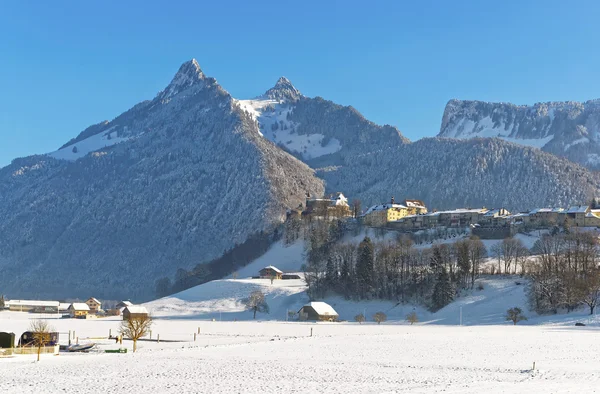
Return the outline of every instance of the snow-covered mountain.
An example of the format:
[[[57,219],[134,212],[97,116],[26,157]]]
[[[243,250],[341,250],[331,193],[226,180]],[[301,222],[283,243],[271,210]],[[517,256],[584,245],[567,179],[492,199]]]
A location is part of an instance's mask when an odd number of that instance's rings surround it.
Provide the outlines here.
[[[450,100],[446,106],[443,116],[439,137],[450,138],[496,137],[522,145],[535,147],[579,163],[593,169],[600,169],[600,100],[592,100],[585,102],[560,102],[538,103],[532,106],[519,106],[507,103],[494,103],[475,101]]]
[[[190,267],[216,257],[257,231],[268,231],[285,217],[286,210],[302,203],[307,192],[318,195],[323,193],[323,182],[314,176],[313,170],[260,135],[256,122],[238,107],[234,99],[213,79],[204,75],[196,60],[183,64],[169,85],[153,99],[142,102],[113,120],[100,123],[87,129],[56,152],[15,160],[0,171],[0,289],[13,297],[78,297],[147,298],[154,294],[154,282],[158,277],[174,275],[178,267]]]
[[[312,98],[304,96],[286,77],[280,77],[275,86],[256,98],[237,101],[241,108],[257,121],[262,135],[282,148],[311,164],[316,162],[332,164],[339,163],[341,157],[354,153],[380,149],[384,147],[401,145],[410,142],[393,126],[378,126],[367,120],[352,107],[344,107],[318,97]]]
[[[356,109],[319,98],[305,97],[288,79],[280,78],[272,89],[253,99],[235,99],[212,78],[205,75],[195,60],[184,63],[169,84],[151,100],[143,101],[114,119],[90,126],[55,152],[18,159],[0,170],[0,291],[14,297],[57,297],[148,298],[153,295],[155,279],[174,276],[178,268],[189,269],[214,259],[260,230],[268,232],[284,218],[286,210],[302,204],[307,192],[316,196],[340,191],[352,199],[362,199],[363,207],[388,200],[391,195],[421,199],[434,208],[451,208],[461,206],[504,206],[515,209],[583,203],[598,194],[599,176],[578,165],[542,151],[498,140],[469,140],[427,139],[411,144],[395,126],[381,126],[367,120]],[[555,119],[562,117],[554,110]]]

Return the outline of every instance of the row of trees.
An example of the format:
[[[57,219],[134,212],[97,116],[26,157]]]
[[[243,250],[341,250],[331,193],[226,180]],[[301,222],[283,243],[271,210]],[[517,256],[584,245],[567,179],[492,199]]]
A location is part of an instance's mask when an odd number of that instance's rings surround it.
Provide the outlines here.
[[[400,302],[416,302],[426,305],[432,310],[438,310],[452,301],[460,289],[473,288],[487,250],[478,238],[461,239],[451,244],[434,245],[428,249],[416,248],[412,240],[404,235],[394,240],[375,244],[369,237],[365,237],[359,244],[339,242],[340,236],[339,223],[318,221],[311,223],[308,233],[306,254],[308,263],[303,267],[310,297],[315,299],[324,297],[329,292],[340,294],[349,299],[361,300],[366,299],[388,299]]]
[[[533,251],[536,257],[528,263],[528,275],[531,279],[528,293],[531,306],[539,313],[557,313],[560,309],[569,312],[583,305],[587,306],[592,315],[600,299],[600,271],[598,267],[598,259],[599,245],[597,235],[588,232],[570,231],[568,232],[544,235],[534,246]]]

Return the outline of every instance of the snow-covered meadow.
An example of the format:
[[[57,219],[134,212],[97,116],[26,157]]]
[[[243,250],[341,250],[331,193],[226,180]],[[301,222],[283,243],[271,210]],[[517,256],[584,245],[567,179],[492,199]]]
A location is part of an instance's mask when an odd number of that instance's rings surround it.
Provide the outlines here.
[[[338,311],[342,323],[320,323],[286,321],[289,311],[296,311],[308,301],[305,283],[300,279],[283,280],[251,279],[262,267],[273,264],[287,272],[298,271],[304,261],[302,241],[288,246],[278,242],[265,254],[237,272],[237,276],[206,283],[170,296],[144,304],[153,316],[152,337],[138,343],[138,353],[131,353],[132,342],[123,341],[130,354],[110,354],[103,351],[122,347],[106,337],[119,331],[120,319],[115,317],[82,320],[7,311],[0,312],[0,331],[14,332],[18,336],[28,329],[31,319],[46,318],[61,335],[61,344],[67,344],[69,332],[82,344],[95,343],[97,348],[89,353],[44,355],[38,364],[33,355],[0,358],[0,393],[110,393],[154,391],[160,393],[366,393],[408,392],[415,393],[444,392],[450,393],[594,392],[599,384],[600,361],[596,356],[600,348],[597,339],[600,320],[581,309],[570,313],[545,316],[537,315],[527,307],[525,279],[510,275],[480,276],[473,290],[463,291],[455,301],[433,314],[421,306],[383,300],[353,301],[332,295],[323,299]],[[269,314],[259,313],[255,322],[242,300],[255,290],[262,290],[271,309]],[[505,320],[506,309],[521,307],[528,319],[515,326]],[[389,320],[379,325],[372,322],[372,315],[384,311]],[[411,326],[405,319],[410,312],[415,312],[420,322]],[[363,324],[354,323],[353,316],[363,312],[368,321]],[[532,245],[536,237],[522,240]],[[574,323],[585,323],[586,327],[576,327]]]
[[[585,327],[488,325],[484,326],[408,325],[396,321],[382,324],[330,323],[204,321],[185,319],[158,319],[153,330],[165,338],[179,338],[185,342],[142,342],[137,353],[117,354],[102,353],[46,355],[37,364],[33,355],[0,360],[0,388],[3,393],[115,393],[119,392],[196,393],[303,393],[462,392],[492,393],[509,392],[594,392],[598,386],[600,363],[597,355],[600,350],[597,329]],[[58,319],[53,322],[59,331],[75,329],[80,337],[107,335],[109,328],[117,329],[118,321],[105,319],[89,320]],[[18,331],[27,327],[29,315],[3,312],[0,316],[1,329]],[[94,339],[103,349],[117,346],[110,341]],[[198,326],[202,333],[193,341]],[[123,344],[131,350],[131,342]]]

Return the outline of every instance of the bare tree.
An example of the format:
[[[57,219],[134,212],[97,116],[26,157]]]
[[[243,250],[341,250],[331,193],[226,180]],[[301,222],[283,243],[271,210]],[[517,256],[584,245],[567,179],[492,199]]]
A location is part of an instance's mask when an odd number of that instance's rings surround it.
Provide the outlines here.
[[[246,310],[253,311],[253,317],[255,320],[257,312],[265,313],[269,313],[269,307],[265,299],[265,295],[261,291],[257,290],[251,293],[249,297],[243,300],[244,305],[245,303]]]
[[[379,323],[384,322],[387,320],[387,315],[383,312],[380,311],[380,312],[375,313],[373,317],[373,320],[377,322],[377,324],[381,324]]]
[[[595,268],[588,272],[586,278],[579,281],[578,288],[579,286],[579,292],[582,296],[582,300],[590,309],[590,315],[592,315],[600,299],[600,271]]]
[[[137,348],[137,342],[141,337],[146,336],[149,332],[153,321],[150,315],[144,315],[142,316],[134,316],[122,321],[121,325],[120,330],[121,335],[131,339],[133,342],[133,352],[136,352]]]
[[[419,322],[416,312],[412,311],[414,312],[409,313],[406,317],[406,321],[407,321],[412,325],[415,323]]]
[[[361,313],[357,315],[354,318],[354,320],[360,324],[366,320],[364,315]]]
[[[51,332],[54,330],[46,320],[37,319],[30,322],[29,330],[32,334],[33,343],[38,349],[37,356],[37,360],[39,363],[40,359],[41,349],[49,343],[51,342]]]
[[[527,319],[524,315],[522,310],[521,309],[517,307],[513,307],[513,308],[508,309],[506,314],[506,318],[507,322],[508,320],[513,322],[513,325],[515,325],[520,321],[527,320]]]

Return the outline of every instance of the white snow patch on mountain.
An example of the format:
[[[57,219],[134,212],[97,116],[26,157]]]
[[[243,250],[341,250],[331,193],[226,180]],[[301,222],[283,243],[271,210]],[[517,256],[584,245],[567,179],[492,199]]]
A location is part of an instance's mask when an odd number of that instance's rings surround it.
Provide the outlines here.
[[[117,131],[112,131],[118,126],[114,126],[110,128],[90,137],[58,150],[47,154],[55,159],[73,161],[77,160],[92,152],[129,140],[129,138],[119,137]]]
[[[461,119],[454,128],[447,131],[444,136],[448,138],[466,139],[473,138],[500,138],[509,142],[541,149],[544,146],[554,138],[554,135],[549,135],[543,138],[528,139],[511,137],[518,128],[519,123],[507,129],[504,123],[495,124],[488,115],[477,122],[466,118]]]
[[[297,124],[287,119],[288,115],[293,109],[293,105],[285,102],[271,99],[254,99],[250,100],[237,100],[242,109],[249,113],[258,122],[261,135],[273,142],[282,146],[291,151],[299,153],[306,160],[312,159],[339,151],[342,147],[339,140],[332,138],[328,141],[324,141],[326,137],[322,134],[310,134],[306,135],[297,133]]]
[[[565,151],[575,145],[588,143],[590,142],[588,138],[583,137],[583,138],[578,139],[573,141],[565,146],[564,149]]]

